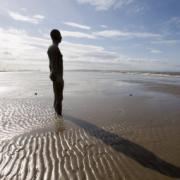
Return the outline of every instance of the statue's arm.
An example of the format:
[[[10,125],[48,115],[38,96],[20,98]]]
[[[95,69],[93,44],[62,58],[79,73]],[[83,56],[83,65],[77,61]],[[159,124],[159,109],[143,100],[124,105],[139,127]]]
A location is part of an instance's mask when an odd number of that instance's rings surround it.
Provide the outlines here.
[[[58,48],[52,48],[54,49],[50,49],[52,50],[48,52],[49,60],[51,61],[49,61],[50,77],[52,81],[57,80],[57,78],[60,78],[59,75],[61,76],[62,72],[61,73],[61,68],[59,66],[59,61],[62,61],[61,54]]]

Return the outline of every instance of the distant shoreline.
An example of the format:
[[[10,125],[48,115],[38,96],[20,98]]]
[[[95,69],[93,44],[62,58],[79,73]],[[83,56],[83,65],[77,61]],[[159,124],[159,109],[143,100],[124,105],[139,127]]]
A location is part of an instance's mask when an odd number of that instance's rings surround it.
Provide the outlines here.
[[[180,72],[176,71],[143,71],[139,70],[141,71],[136,70],[138,71],[126,70],[112,70],[114,69],[110,70],[96,69],[68,69],[64,71],[69,72],[93,72],[110,73],[119,73],[124,74],[141,75],[150,75],[165,76],[169,76],[180,77]],[[46,73],[49,71],[35,70],[17,70],[19,71],[13,70],[8,71],[6,70],[2,70],[4,71],[0,71],[1,72],[42,72]]]

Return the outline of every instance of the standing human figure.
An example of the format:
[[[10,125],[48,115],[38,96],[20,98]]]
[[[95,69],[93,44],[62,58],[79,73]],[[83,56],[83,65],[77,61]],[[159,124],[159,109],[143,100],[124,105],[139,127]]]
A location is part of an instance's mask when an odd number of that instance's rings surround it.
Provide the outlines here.
[[[62,110],[63,92],[64,85],[63,74],[63,57],[58,46],[61,41],[62,41],[62,37],[60,31],[56,29],[53,29],[50,34],[52,40],[52,44],[48,49],[47,53],[49,58],[50,77],[53,83],[54,97],[54,108],[57,114],[57,115],[62,116]]]

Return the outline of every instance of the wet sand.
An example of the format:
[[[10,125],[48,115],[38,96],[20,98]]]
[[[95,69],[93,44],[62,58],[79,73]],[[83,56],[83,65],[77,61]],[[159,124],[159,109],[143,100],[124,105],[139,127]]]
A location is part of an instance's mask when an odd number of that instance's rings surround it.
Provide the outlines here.
[[[174,86],[169,85],[159,84],[157,90],[156,85],[149,83],[127,83],[119,82],[115,84],[116,90],[114,87],[107,90],[104,79],[100,79],[103,84],[93,85],[88,87],[86,93],[82,93],[84,89],[71,82],[67,83],[64,101],[64,119],[58,119],[55,115],[52,106],[52,94],[48,97],[47,93],[39,90],[37,97],[29,93],[24,96],[24,90],[17,92],[22,95],[13,97],[17,90],[1,94],[0,111],[0,179],[9,180],[14,179],[21,180],[40,179],[44,180],[71,179],[95,179],[136,180],[153,180],[180,179],[180,123],[179,119],[180,115],[180,97],[178,93],[174,93]],[[180,89],[177,84],[175,91],[178,92],[177,88]],[[96,87],[95,93],[90,92]],[[85,83],[82,79],[81,84]],[[42,97],[40,92],[44,93]],[[6,83],[6,87],[10,86]]]

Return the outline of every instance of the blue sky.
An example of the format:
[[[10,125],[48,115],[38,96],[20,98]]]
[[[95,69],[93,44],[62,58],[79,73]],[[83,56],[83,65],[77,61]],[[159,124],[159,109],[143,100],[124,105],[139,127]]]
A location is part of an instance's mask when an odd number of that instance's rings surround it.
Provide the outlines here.
[[[26,0],[1,0],[0,5],[0,70],[10,70],[33,69],[48,70],[48,61],[46,52],[48,47],[51,43],[49,36],[50,29],[57,28],[61,31],[63,38],[63,42],[60,46],[62,52],[64,56],[65,69],[84,68],[97,69],[101,68],[105,69],[132,70],[178,71],[180,70],[180,0],[85,0],[54,0],[50,1],[38,0],[24,1]]]

